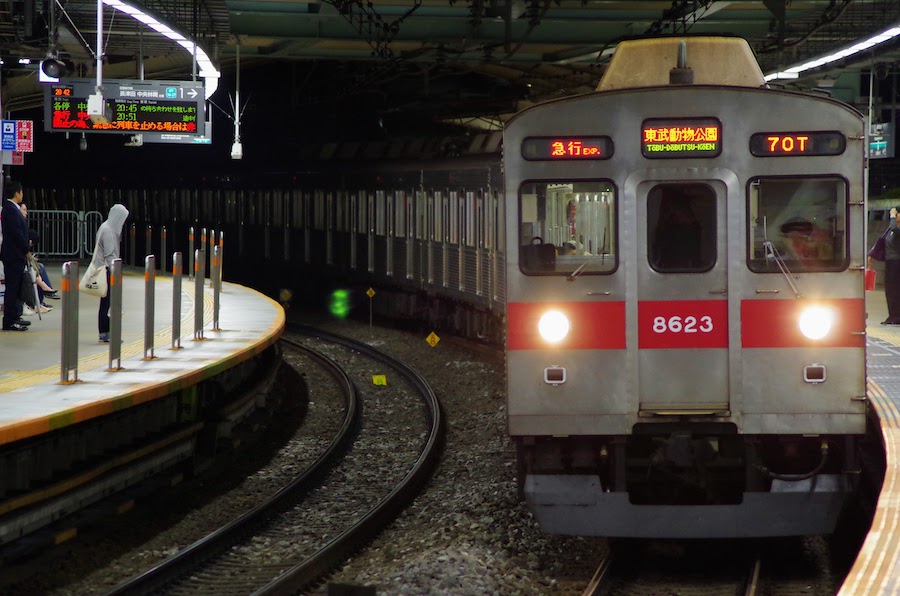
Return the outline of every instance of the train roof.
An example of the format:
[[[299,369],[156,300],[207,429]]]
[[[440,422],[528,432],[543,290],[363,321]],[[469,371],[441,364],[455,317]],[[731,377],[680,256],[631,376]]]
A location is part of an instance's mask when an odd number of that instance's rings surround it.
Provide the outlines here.
[[[684,66],[693,73],[693,84],[750,87],[766,86],[764,75],[747,41],[741,38],[729,37],[672,37],[624,41],[619,44],[596,90],[603,91],[632,88],[665,86],[670,84],[670,71],[679,67],[679,52],[681,44],[685,44],[686,61]]]

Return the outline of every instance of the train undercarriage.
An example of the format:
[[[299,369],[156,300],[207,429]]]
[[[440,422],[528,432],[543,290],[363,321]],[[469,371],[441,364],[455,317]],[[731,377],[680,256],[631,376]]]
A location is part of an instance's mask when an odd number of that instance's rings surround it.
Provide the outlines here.
[[[859,470],[858,455],[860,436],[830,436],[740,435],[733,424],[637,424],[632,435],[593,437],[523,437],[516,440],[520,491],[544,530],[552,533],[616,537],[678,538],[749,537],[832,534],[847,502],[857,489]]]

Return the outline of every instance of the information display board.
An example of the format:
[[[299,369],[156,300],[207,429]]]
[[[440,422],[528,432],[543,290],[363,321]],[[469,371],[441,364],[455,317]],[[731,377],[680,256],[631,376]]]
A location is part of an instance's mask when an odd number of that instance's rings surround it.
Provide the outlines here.
[[[721,153],[722,141],[722,124],[717,118],[703,118],[648,119],[643,121],[641,131],[641,149],[643,157],[651,159],[690,158],[703,157],[716,157]]]
[[[846,147],[846,139],[843,134],[837,131],[806,131],[802,132],[772,132],[756,133],[751,136],[749,145],[751,154],[758,157],[807,156],[829,156],[842,154]]]
[[[893,135],[893,122],[886,123],[873,123],[870,128],[869,139],[869,148],[868,157],[872,159],[893,158],[895,155],[895,151]]]
[[[105,119],[92,119],[88,113],[88,97],[96,93],[96,81],[89,79],[62,79],[57,83],[45,85],[45,131],[50,132],[96,132],[101,133],[203,135],[206,118],[204,85],[201,81],[108,80],[103,83],[103,95],[105,106]]]
[[[611,138],[607,136],[561,136],[559,137],[527,137],[522,144],[522,155],[524,159],[536,161],[549,160],[602,160],[612,158],[613,150],[613,143]]]

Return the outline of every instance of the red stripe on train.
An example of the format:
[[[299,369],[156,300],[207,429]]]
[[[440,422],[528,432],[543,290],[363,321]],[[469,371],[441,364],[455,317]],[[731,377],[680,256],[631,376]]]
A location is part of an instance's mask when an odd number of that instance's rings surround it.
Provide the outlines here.
[[[540,303],[508,303],[507,308],[508,331],[507,336],[509,350],[546,349],[550,348],[566,350],[587,349],[625,349],[625,302],[585,302],[551,303]],[[538,323],[541,316],[549,310],[557,310],[566,315],[570,323],[570,332],[559,344],[550,345],[539,336]]]
[[[746,300],[741,303],[742,348],[832,347],[865,347],[865,335],[853,335],[852,332],[865,332],[865,307],[863,299],[808,300],[792,299],[790,300]],[[835,325],[823,340],[810,340],[801,333],[798,323],[802,311],[809,306],[823,306],[835,309]]]
[[[862,299],[808,300],[791,299],[787,300],[746,300],[741,302],[741,343],[743,348],[842,347],[865,347],[865,336],[851,334],[865,330],[865,305]],[[510,350],[550,349],[626,349],[625,302],[584,303],[509,303],[507,311],[508,331],[508,346]],[[728,348],[727,300],[698,300],[693,301],[639,301],[638,306],[638,336],[640,349]],[[802,311],[808,306],[826,306],[836,310],[834,327],[825,339],[811,340],[802,335],[798,323]],[[538,325],[540,317],[549,310],[560,310],[570,320],[570,333],[557,345],[548,344],[539,336]]]

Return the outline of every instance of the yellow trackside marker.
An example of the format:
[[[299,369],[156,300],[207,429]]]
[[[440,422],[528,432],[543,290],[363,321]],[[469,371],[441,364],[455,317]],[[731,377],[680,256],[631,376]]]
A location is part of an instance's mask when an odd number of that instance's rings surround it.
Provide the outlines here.
[[[440,340],[440,338],[433,332],[431,332],[427,337],[425,340],[428,343],[433,347],[435,347]]]
[[[374,297],[375,293],[374,289],[370,287],[367,291],[366,294],[370,299]]]
[[[373,378],[373,384],[375,385],[386,386],[387,384],[386,376],[384,375],[373,375],[372,380]]]
[[[63,543],[73,538],[77,535],[77,528],[71,528],[58,533],[54,537],[54,544],[58,545]]]

